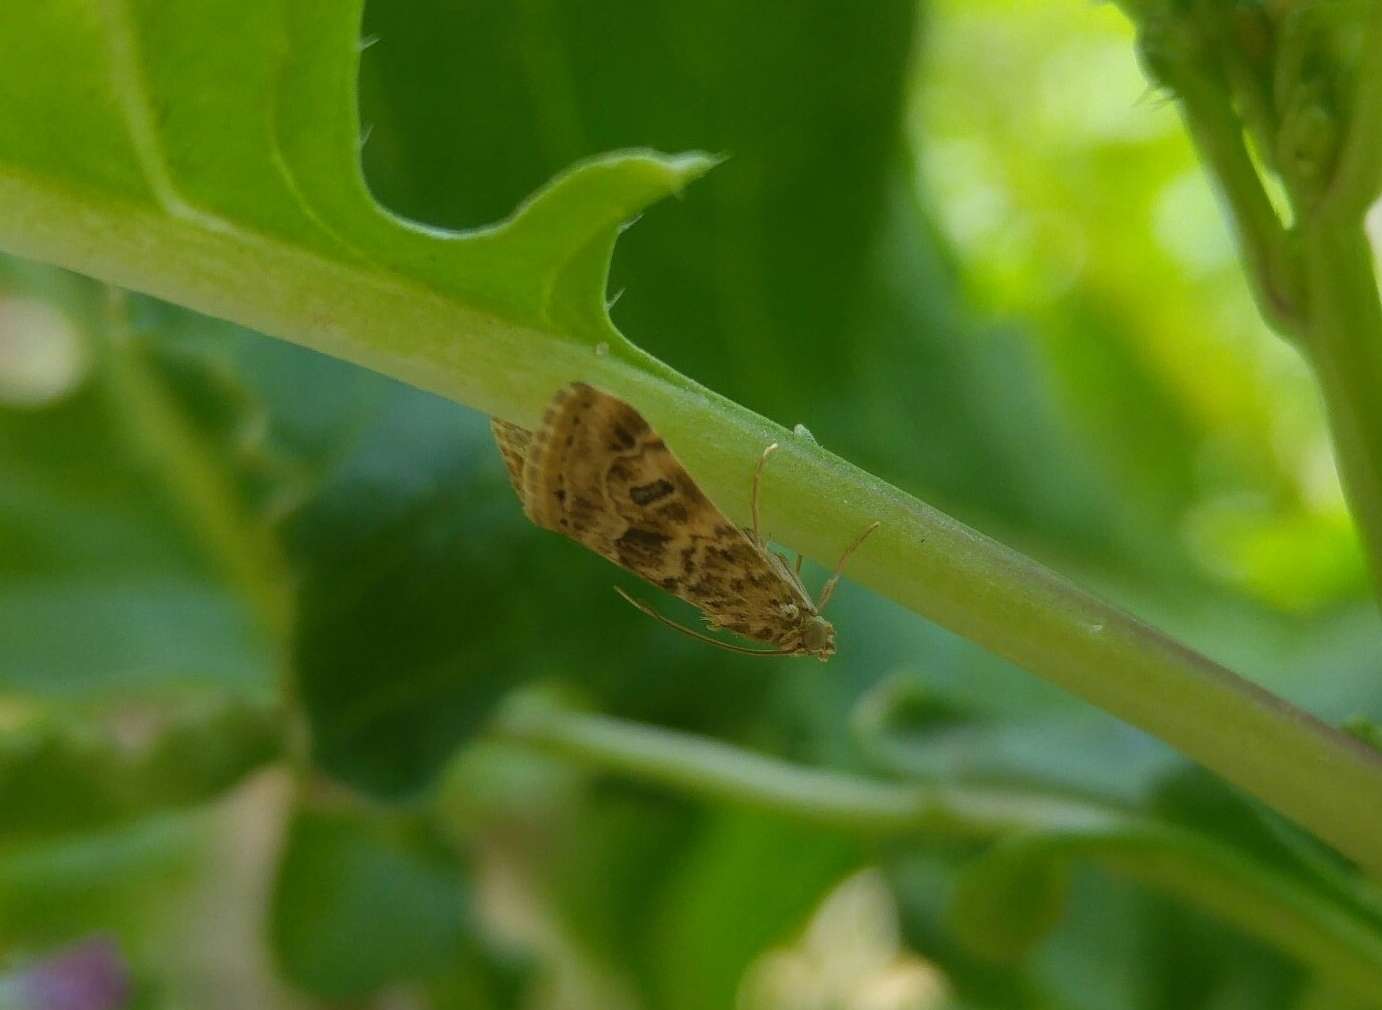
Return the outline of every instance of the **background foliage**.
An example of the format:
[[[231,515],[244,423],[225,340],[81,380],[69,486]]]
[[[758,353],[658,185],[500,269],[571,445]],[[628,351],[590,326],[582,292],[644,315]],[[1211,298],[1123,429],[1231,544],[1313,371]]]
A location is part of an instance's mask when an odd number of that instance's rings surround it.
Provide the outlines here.
[[[1367,1006],[1369,982],[1382,978],[1378,896],[1330,853],[1163,745],[855,586],[832,605],[842,653],[828,667],[727,657],[667,633],[618,602],[608,584],[624,578],[576,546],[533,529],[521,517],[480,415],[388,378],[144,297],[15,259],[0,263],[0,951],[13,964],[0,1003],[44,960],[93,933],[115,938],[138,1006],[1233,1008]],[[1141,614],[1327,720],[1382,718],[1382,635],[1317,400],[1296,353],[1266,331],[1176,113],[1138,69],[1131,29],[1115,8],[997,3],[374,3],[365,10],[359,113],[371,192],[400,215],[437,227],[494,223],[573,160],[622,147],[714,151],[730,157],[679,197],[652,206],[616,246],[613,319],[644,349]],[[531,746],[550,721],[603,733],[610,750],[655,726],[671,764],[695,768],[702,736],[794,763],[982,803],[996,788],[1060,814],[979,830],[977,817],[883,840],[767,804],[591,758],[593,737]]]

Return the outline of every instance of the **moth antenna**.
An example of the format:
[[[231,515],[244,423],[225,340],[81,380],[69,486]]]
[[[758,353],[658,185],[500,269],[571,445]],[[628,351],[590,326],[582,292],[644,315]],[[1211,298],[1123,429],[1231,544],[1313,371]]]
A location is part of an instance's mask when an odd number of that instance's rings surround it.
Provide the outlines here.
[[[882,524],[878,520],[869,525],[845,550],[838,561],[834,571],[822,588],[816,607],[818,613],[824,610],[834,591],[847,562],[853,553],[860,547],[867,537]]]
[[[676,623],[661,614],[650,605],[634,598],[617,585],[613,589],[630,604],[648,616],[669,627],[687,636],[733,653],[756,656],[786,656],[796,654],[791,650],[760,650],[743,647],[724,642]]]
[[[779,444],[775,442],[768,445],[763,451],[756,465],[753,478],[751,500],[752,527],[755,540],[760,544],[764,542],[760,533],[759,495],[762,473],[765,464],[769,456],[779,448]]]

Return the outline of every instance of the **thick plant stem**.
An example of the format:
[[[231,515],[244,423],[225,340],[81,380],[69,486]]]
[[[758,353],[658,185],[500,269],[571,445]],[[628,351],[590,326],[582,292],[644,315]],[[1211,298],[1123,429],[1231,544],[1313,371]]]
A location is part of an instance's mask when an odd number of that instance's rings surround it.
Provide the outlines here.
[[[528,704],[513,707],[497,720],[495,735],[601,769],[720,802],[738,803],[823,826],[874,837],[945,841],[1023,837],[1047,860],[1088,860],[1201,908],[1293,954],[1344,989],[1366,999],[1375,996],[1375,982],[1382,972],[1382,938],[1349,910],[1217,843],[1176,827],[1141,818],[1108,803],[1021,787],[1006,789],[987,784],[901,784],[877,782],[854,775],[808,769],[686,734]]]
[[[528,427],[534,426],[555,389],[576,378],[592,382],[639,406],[717,503],[746,523],[752,467],[770,441],[783,445],[764,474],[763,518],[780,541],[816,557],[832,558],[869,523],[883,523],[851,562],[850,577],[1159,737],[1304,826],[1375,874],[1382,875],[1382,756],[998,543],[841,460],[815,443],[704,389],[636,351],[607,353],[563,335],[514,324],[441,295],[412,279],[365,264],[330,262],[314,252],[245,232],[209,232],[190,222],[94,199],[26,177],[0,174],[0,247],[172,300],[357,363]]]

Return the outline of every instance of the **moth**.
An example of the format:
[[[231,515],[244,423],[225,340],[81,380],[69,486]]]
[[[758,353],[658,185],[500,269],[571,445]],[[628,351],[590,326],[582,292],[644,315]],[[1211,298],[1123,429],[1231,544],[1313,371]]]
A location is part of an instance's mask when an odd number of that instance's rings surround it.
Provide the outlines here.
[[[492,428],[511,481],[529,519],[537,525],[562,534],[699,608],[711,629],[724,629],[770,647],[763,649],[735,645],[678,625],[616,587],[626,600],[650,616],[686,634],[734,652],[768,656],[815,656],[824,663],[836,652],[835,630],[821,614],[831,597],[847,559],[879,524],[874,522],[846,550],[814,603],[800,578],[800,556],[794,566],[769,549],[760,532],[758,499],[763,467],[777,443],[767,446],[755,467],[752,490],[752,528],[740,528],[712,503],[644,418],[628,402],[577,381],[558,391],[535,432],[492,417]]]

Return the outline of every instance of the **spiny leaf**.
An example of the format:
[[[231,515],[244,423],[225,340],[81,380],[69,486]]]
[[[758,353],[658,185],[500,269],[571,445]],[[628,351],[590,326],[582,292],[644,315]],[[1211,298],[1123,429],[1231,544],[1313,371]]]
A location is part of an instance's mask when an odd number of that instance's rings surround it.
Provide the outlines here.
[[[62,202],[71,200],[146,235],[139,254],[120,269],[135,283],[147,271],[181,274],[149,229],[160,225],[207,250],[270,244],[406,286],[419,285],[477,311],[588,343],[619,339],[605,309],[604,284],[614,240],[623,225],[650,203],[678,190],[715,164],[711,157],[635,151],[593,158],[564,172],[498,225],[458,234],[441,232],[395,218],[373,201],[361,171],[356,99],[361,1],[215,0],[172,8],[147,0],[131,0],[95,6],[81,0],[60,0],[52,5],[7,5],[0,13],[0,37],[27,39],[0,70],[0,99],[11,127],[0,138],[0,192],[16,179]],[[37,62],[61,61],[65,69],[61,87],[33,87],[33,81],[49,79]],[[58,235],[50,254],[63,260],[75,235]]]

